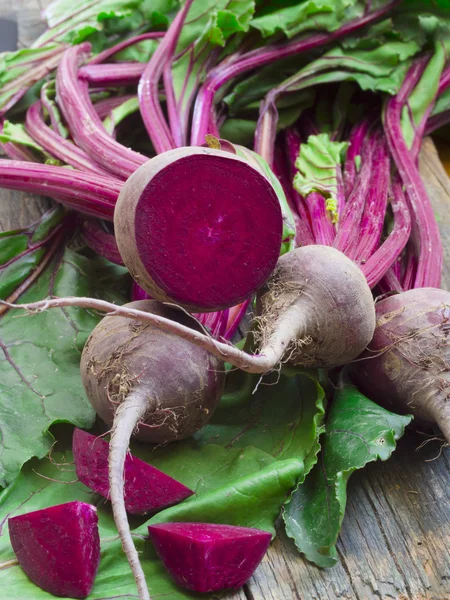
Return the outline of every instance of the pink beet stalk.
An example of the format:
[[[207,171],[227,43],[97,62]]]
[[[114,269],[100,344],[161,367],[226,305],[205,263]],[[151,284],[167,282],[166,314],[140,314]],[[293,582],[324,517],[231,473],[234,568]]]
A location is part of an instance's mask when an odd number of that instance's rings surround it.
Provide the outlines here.
[[[89,60],[89,65],[96,65],[103,63],[116,54],[121,51],[129,47],[150,39],[159,39],[165,36],[165,32],[148,32],[125,40],[111,47],[106,49],[100,53]]]
[[[412,153],[408,148],[401,129],[401,114],[409,95],[419,80],[428,59],[426,58],[418,61],[413,65],[407,75],[398,95],[389,99],[384,112],[384,129],[390,152],[395,162],[406,192],[406,196],[413,219],[412,224],[412,236],[411,240],[414,250],[414,255],[408,263],[408,274],[404,284],[410,287],[440,287],[443,251],[438,228],[434,215],[432,207]]]
[[[83,218],[80,223],[80,232],[83,239],[87,246],[103,257],[112,262],[119,265],[123,265],[123,261],[118,249],[114,234],[107,231],[98,220],[90,218]]]
[[[390,286],[394,286],[389,289],[401,291],[401,286],[395,274],[395,270],[390,274],[391,265],[396,264],[396,261],[403,250],[409,238],[411,229],[411,218],[401,182],[397,176],[392,184],[391,205],[394,217],[394,225],[392,230],[387,238],[365,263],[361,264],[361,268],[365,276],[370,287],[374,287],[383,277]]]
[[[306,198],[306,202],[308,206],[311,219],[313,233],[316,244],[332,246],[336,235],[334,227],[327,213],[324,198],[319,192],[311,192]]]
[[[120,192],[121,184],[113,179],[97,175],[92,175],[65,168],[37,163],[22,162],[9,160],[0,160],[0,187],[49,196],[69,207],[89,215],[109,220],[113,220],[114,206]]]
[[[390,163],[388,151],[385,141],[381,136],[378,136],[378,140],[374,150],[368,196],[366,200],[360,226],[359,241],[356,251],[356,256],[357,260],[363,262],[368,260],[378,246],[382,233],[386,210],[390,175]]]
[[[313,244],[314,240],[309,227],[306,211],[303,211],[304,217],[301,216],[298,210],[300,206],[303,208],[302,202],[297,192],[292,185],[293,174],[292,176],[289,161],[285,158],[285,148],[280,144],[276,145],[274,158],[273,171],[277,176],[282,186],[294,219],[296,232],[295,238],[295,242],[297,246]]]
[[[122,63],[98,64],[88,64],[80,68],[79,73],[79,78],[87,82],[94,87],[109,87],[137,85],[146,67],[145,63],[130,63],[124,62]]]
[[[292,128],[286,130],[285,134],[286,140],[286,145],[290,175],[290,180],[293,181],[296,171],[295,163],[299,153],[301,141],[300,137],[296,130]],[[296,207],[296,211],[299,215],[305,227],[308,231],[304,240],[313,240],[307,206],[306,205],[305,200],[291,185],[292,191],[292,199],[294,202]]]
[[[369,120],[364,120],[354,126],[350,134],[349,141],[349,146],[347,151],[343,177],[344,181],[344,190],[347,197],[349,196],[353,189],[353,188],[357,174],[357,167],[355,161],[356,157],[361,157],[364,140],[367,134],[369,127]]]
[[[150,60],[142,76],[139,84],[138,93],[143,121],[157,153],[173,149],[176,145],[161,108],[158,89],[159,81],[164,71],[166,63],[178,40],[180,32],[193,0],[187,0],[175,18],[157,49]]]
[[[87,154],[72,143],[61,136],[51,128],[47,126],[42,115],[42,105],[39,100],[29,108],[26,115],[26,129],[36,142],[42,146],[45,150],[65,163],[83,171],[108,177],[113,179],[115,177],[96,164]]]
[[[348,198],[347,202],[340,221],[339,228],[333,246],[351,258],[355,259],[359,233],[359,225],[363,212],[369,187],[370,177],[372,166],[372,145],[369,139],[364,148],[364,156],[361,169],[357,176],[353,190]]]
[[[140,166],[148,160],[145,156],[131,150],[115,141],[105,130],[89,98],[87,88],[78,79],[78,63],[85,58],[90,50],[90,44],[84,43],[66,50],[57,71],[57,92],[59,105],[77,145],[83,149],[87,154],[110,172],[122,178],[126,179]]]

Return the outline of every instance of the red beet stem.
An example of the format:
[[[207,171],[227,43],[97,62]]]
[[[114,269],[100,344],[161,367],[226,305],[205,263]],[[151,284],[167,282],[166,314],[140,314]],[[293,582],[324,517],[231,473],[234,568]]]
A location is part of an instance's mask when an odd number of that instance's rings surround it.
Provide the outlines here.
[[[443,256],[443,250],[438,227],[435,219],[433,210],[414,158],[406,143],[401,130],[401,115],[409,95],[419,81],[428,61],[428,57],[424,57],[414,63],[407,74],[399,93],[388,100],[384,113],[384,129],[389,148],[403,183],[412,218],[412,231],[411,240],[414,250],[414,255],[409,261],[408,276],[404,283],[404,288],[415,287],[440,287]]]
[[[88,82],[91,86],[100,87],[109,87],[137,85],[146,67],[146,63],[142,63],[122,62],[124,63],[94,64],[89,63],[79,69],[79,78]]]
[[[124,179],[128,178],[139,166],[146,162],[148,158],[123,146],[114,140],[105,130],[90,100],[86,84],[82,83],[78,78],[78,63],[85,59],[90,49],[90,44],[83,43],[66,50],[57,71],[57,77],[56,82],[59,105],[75,142],[80,147],[95,161],[102,165],[106,170]]]
[[[193,0],[186,0],[185,4],[178,13],[148,64],[139,82],[138,93],[143,121],[155,149],[159,153],[175,148],[176,144],[163,114],[159,99],[159,92],[158,85],[168,59],[173,51],[178,39],[182,27]]]
[[[31,137],[47,151],[65,163],[86,172],[100,175],[114,179],[114,176],[107,171],[103,169],[92,160],[89,155],[72,143],[65,139],[52,129],[46,125],[42,113],[42,104],[39,100],[29,108],[26,115],[26,128]]]
[[[121,189],[121,184],[113,179],[60,167],[35,163],[7,160],[0,160],[0,187],[49,196],[62,203],[83,213],[112,221],[114,213],[114,207]]]

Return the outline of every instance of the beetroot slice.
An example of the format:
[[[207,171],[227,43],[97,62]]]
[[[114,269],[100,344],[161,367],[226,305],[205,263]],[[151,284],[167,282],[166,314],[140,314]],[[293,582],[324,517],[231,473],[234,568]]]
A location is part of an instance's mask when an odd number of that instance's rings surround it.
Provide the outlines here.
[[[131,514],[142,514],[159,510],[178,503],[195,493],[179,482],[143,461],[128,454],[125,463],[125,504],[127,512]],[[77,476],[81,482],[94,491],[109,500],[109,482],[108,467],[109,443],[91,434],[76,428],[73,435],[72,446]]]
[[[177,584],[188,589],[203,593],[241,587],[252,575],[266,552],[271,540],[271,533],[256,529],[218,524],[194,523],[180,523],[155,524],[148,527],[151,540],[164,565]]]
[[[8,523],[12,547],[23,570],[32,581],[42,589],[54,595],[73,598],[85,598],[91,591],[100,561],[100,543],[97,524],[98,520],[96,507],[82,502],[76,501],[9,518]]]
[[[123,186],[115,211],[114,220],[117,243],[124,262],[139,285],[157,300],[175,302],[194,312],[205,312],[223,309],[236,305],[253,295],[264,283],[275,266],[280,252],[283,227],[281,209],[275,191],[267,178],[241,158],[225,151],[197,147],[176,149],[157,156],[138,169]]]

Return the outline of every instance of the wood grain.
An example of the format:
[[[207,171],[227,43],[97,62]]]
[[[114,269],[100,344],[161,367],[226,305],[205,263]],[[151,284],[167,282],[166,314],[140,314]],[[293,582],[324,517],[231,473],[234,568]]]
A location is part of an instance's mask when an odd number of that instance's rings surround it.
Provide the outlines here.
[[[237,593],[225,595],[226,600],[373,600],[450,600],[450,495],[449,491],[450,449],[441,449],[441,442],[431,441],[421,450],[415,449],[430,437],[416,432],[408,432],[400,442],[394,456],[386,463],[372,464],[352,477],[349,484],[347,510],[338,544],[339,565],[322,571],[299,556],[292,542],[281,532],[248,585]],[[445,253],[443,287],[450,290],[450,182],[439,161],[432,140],[426,140],[421,155],[421,171],[438,217]],[[0,190],[0,231],[27,225],[36,219],[49,205],[49,201],[24,194]],[[50,1],[20,0],[13,5],[19,16],[21,45],[28,45],[41,32],[40,11]],[[11,14],[9,1],[0,0],[0,14]]]

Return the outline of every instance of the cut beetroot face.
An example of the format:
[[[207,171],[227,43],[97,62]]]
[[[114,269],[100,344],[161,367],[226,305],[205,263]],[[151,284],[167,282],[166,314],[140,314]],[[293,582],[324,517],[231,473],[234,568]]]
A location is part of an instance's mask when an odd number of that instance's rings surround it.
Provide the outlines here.
[[[195,493],[179,482],[143,461],[128,454],[125,463],[125,504],[127,512],[131,514],[142,514],[159,510],[178,503]],[[109,480],[108,469],[109,443],[80,429],[74,429],[72,445],[77,476],[81,482],[94,491],[109,500]]]
[[[128,269],[138,284],[157,300],[175,302],[194,312],[216,311],[236,305],[252,296],[265,282],[276,264],[282,243],[282,213],[276,193],[267,178],[241,158],[225,151],[198,147],[177,149],[157,156],[138,169],[123,186],[114,214],[115,231],[119,250]]]
[[[91,591],[100,561],[100,544],[97,524],[98,520],[96,508],[89,504],[76,501],[9,518],[8,523],[12,547],[23,570],[32,581],[42,589],[56,596],[75,598],[85,598]]]
[[[148,527],[151,540],[164,565],[176,583],[181,586],[200,593],[214,592],[231,588],[239,588],[250,578],[266,552],[271,540],[271,533],[255,529],[217,524],[193,523],[179,523],[156,524]]]

